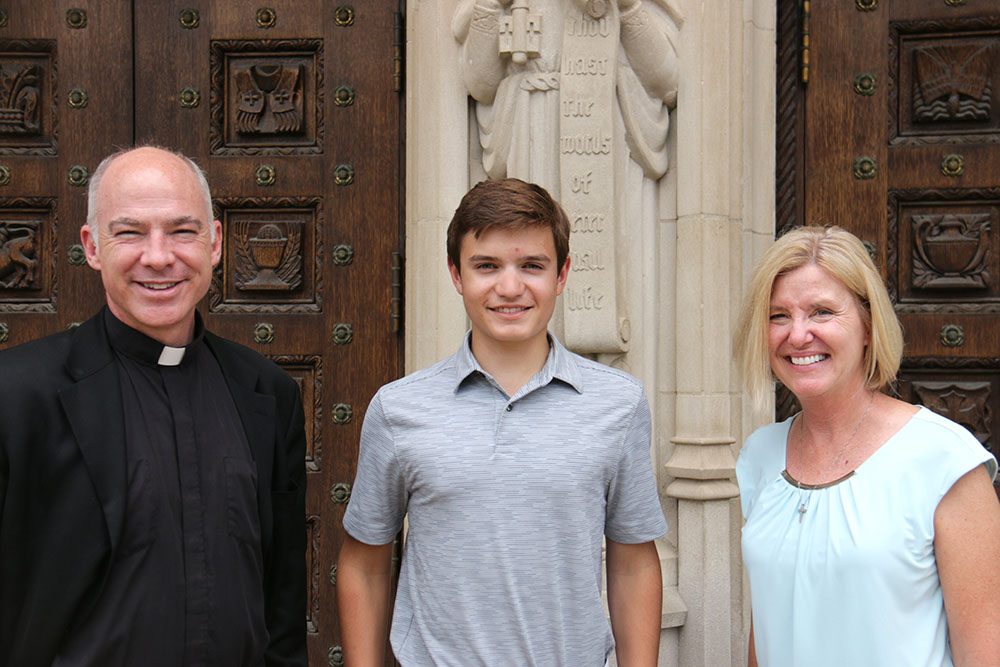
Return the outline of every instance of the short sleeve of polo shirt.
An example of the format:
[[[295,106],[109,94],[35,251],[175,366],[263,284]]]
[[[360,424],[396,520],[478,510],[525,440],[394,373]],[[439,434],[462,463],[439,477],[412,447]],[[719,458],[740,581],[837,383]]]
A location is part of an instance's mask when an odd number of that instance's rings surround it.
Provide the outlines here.
[[[667,525],[660,504],[650,458],[651,434],[651,416],[645,392],[641,392],[629,422],[625,425],[618,468],[609,486],[605,527],[605,534],[607,538],[620,543],[629,544],[648,542],[664,535],[667,531]]]
[[[354,538],[366,544],[380,545],[392,542],[401,529],[408,501],[403,475],[396,452],[392,428],[383,410],[381,390],[372,400],[367,409],[362,429],[357,473],[343,522],[345,530]]]

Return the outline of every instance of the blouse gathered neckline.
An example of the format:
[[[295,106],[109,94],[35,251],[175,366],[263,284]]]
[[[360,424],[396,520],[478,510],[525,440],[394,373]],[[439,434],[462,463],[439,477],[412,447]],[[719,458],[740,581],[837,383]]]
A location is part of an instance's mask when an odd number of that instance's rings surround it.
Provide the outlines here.
[[[781,473],[782,478],[794,488],[806,490],[819,490],[833,487],[850,479],[863,467],[874,458],[892,441],[901,434],[920,412],[927,408],[921,407],[915,412],[893,433],[880,444],[866,459],[862,461],[852,470],[840,477],[828,482],[808,484],[799,481],[788,472],[788,439],[795,421],[802,415],[801,411],[792,416],[785,438],[785,466]]]

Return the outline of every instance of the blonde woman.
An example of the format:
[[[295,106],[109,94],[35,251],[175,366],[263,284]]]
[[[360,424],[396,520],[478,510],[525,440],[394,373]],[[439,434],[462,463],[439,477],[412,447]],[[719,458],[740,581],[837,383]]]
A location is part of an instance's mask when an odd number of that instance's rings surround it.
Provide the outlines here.
[[[752,616],[749,665],[816,667],[1000,665],[1000,566],[1000,506],[991,483],[997,472],[997,460],[964,428],[922,407],[911,405],[883,393],[898,371],[903,345],[900,327],[879,274],[859,239],[839,228],[804,227],[785,234],[765,254],[753,277],[737,330],[737,354],[749,393],[760,404],[776,378],[793,393],[803,409],[789,420],[760,428],[746,440],[736,467],[744,516],[743,556],[751,584]]]

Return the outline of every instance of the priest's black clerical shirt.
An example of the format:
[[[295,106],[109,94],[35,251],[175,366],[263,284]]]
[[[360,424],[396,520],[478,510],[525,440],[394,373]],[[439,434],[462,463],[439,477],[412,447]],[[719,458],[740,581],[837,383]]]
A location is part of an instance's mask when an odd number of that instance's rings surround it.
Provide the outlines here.
[[[123,529],[113,565],[93,610],[74,630],[55,666],[109,665],[247,667],[261,665],[268,640],[264,614],[263,565],[257,494],[256,469],[239,415],[216,359],[202,338],[203,327],[199,316],[193,342],[183,348],[169,348],[120,322],[105,309],[105,323],[116,358],[121,389],[126,440],[127,500]]]

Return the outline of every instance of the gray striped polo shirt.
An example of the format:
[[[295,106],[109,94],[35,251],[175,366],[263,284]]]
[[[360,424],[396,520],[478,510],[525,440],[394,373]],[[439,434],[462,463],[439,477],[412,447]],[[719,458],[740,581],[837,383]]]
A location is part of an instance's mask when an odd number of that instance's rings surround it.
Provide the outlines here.
[[[650,410],[641,383],[630,375],[569,352],[550,334],[551,351],[543,368],[511,398],[479,365],[471,352],[468,334],[457,354],[381,388],[368,407],[363,426],[357,475],[343,524],[349,535],[367,544],[384,544],[393,540],[408,513],[408,527],[391,630],[391,642],[397,658],[404,667],[486,666],[601,667],[615,644],[601,604],[601,536],[623,543],[647,543],[668,530],[659,503],[650,457]]]

